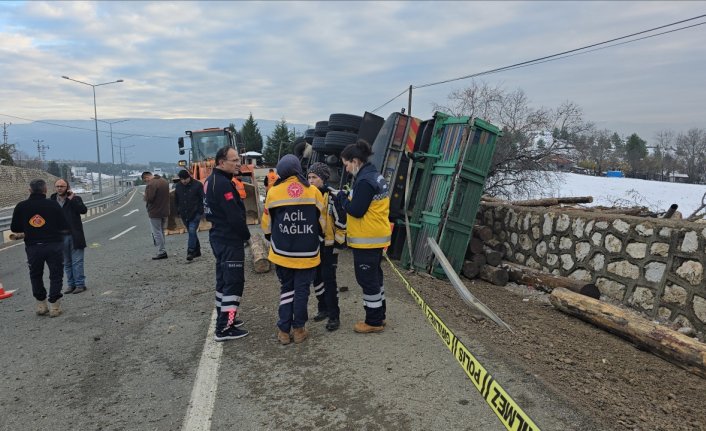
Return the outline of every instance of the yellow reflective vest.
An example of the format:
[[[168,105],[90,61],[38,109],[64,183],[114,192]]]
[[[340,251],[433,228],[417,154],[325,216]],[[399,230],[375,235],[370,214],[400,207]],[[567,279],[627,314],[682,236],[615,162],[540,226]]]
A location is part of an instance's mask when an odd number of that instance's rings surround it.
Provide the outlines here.
[[[319,246],[326,228],[324,198],[316,187],[303,185],[294,175],[271,188],[267,194],[264,212],[261,225],[266,237],[270,242],[270,248],[268,258],[274,264],[289,268],[299,269],[312,268],[318,266],[320,262]]]
[[[347,245],[352,248],[364,249],[383,248],[389,246],[391,242],[391,228],[389,220],[389,209],[390,203],[388,186],[384,178],[375,169],[369,162],[362,167],[353,185],[353,189],[349,195],[349,202],[353,198],[357,184],[367,181],[375,190],[375,194],[365,214],[359,218],[348,213],[346,226],[347,230]]]

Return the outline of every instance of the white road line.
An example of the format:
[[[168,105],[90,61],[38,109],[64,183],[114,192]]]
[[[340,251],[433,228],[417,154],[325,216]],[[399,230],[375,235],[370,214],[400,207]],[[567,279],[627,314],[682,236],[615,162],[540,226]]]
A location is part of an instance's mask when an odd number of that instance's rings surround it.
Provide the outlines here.
[[[214,310],[211,316],[211,321],[199,364],[189,404],[182,428],[183,431],[209,431],[211,427],[212,416],[216,398],[218,379],[218,373],[223,349],[221,343],[214,341],[216,311]]]
[[[109,240],[113,240],[136,228],[136,226],[132,226],[124,231],[110,238],[109,239]]]
[[[139,211],[139,209],[135,209],[123,215],[123,217],[126,217],[134,213]]]

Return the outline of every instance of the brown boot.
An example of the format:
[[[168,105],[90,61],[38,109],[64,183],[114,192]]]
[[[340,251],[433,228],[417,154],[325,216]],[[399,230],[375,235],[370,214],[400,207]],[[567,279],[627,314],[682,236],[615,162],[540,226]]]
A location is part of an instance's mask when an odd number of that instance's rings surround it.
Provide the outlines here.
[[[60,300],[55,301],[57,302],[51,303],[49,305],[49,316],[51,317],[55,317],[59,316],[62,312],[61,307]]]
[[[36,313],[37,315],[42,316],[48,314],[49,312],[46,300],[42,300],[44,301],[37,301],[36,304]]]
[[[376,333],[381,332],[384,330],[384,326],[375,326],[369,325],[363,321],[358,321],[354,326],[354,331],[357,333]]]
[[[308,332],[305,328],[301,327],[303,328],[294,328],[293,330],[293,334],[294,342],[297,344],[301,343],[306,340],[308,336]]]
[[[281,330],[278,330],[277,337],[281,345],[287,345],[291,342],[290,335],[290,334]]]

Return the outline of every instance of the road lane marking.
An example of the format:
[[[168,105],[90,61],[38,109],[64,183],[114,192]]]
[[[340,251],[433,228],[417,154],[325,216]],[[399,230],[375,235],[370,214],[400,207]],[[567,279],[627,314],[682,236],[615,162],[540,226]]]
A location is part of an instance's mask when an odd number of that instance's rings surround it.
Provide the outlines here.
[[[139,209],[134,209],[129,212],[123,215],[123,217],[126,217],[136,212],[139,212]]]
[[[110,238],[109,239],[109,240],[113,240],[136,228],[136,226],[132,226],[124,231]]]
[[[216,398],[218,379],[218,373],[223,349],[223,345],[214,340],[216,311],[214,310],[211,316],[209,328],[197,371],[192,393],[182,428],[183,431],[209,431],[211,427],[212,416]]]

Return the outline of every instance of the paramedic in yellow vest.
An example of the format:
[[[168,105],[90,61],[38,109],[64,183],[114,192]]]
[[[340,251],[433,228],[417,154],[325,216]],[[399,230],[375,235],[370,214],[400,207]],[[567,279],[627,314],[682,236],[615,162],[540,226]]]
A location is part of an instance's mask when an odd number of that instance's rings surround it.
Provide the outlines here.
[[[336,278],[336,273],[338,261],[338,255],[335,245],[345,244],[345,213],[340,216],[334,204],[334,198],[331,194],[327,182],[330,176],[330,169],[325,163],[317,162],[309,166],[307,178],[310,184],[318,188],[321,192],[326,205],[324,212],[326,223],[324,234],[324,241],[321,246],[321,263],[317,268],[314,284],[314,292],[317,298],[317,308],[318,312],[313,319],[316,323],[328,318],[326,329],[333,332],[340,327],[340,311],[338,301],[338,292]]]
[[[295,343],[302,343],[309,336],[305,326],[308,319],[307,308],[310,286],[314,279],[316,268],[320,263],[320,246],[325,228],[323,213],[325,205],[320,191],[309,184],[302,171],[301,164],[297,157],[291,154],[283,156],[276,167],[281,176],[267,194],[262,222],[262,229],[270,243],[269,260],[276,265],[276,273],[281,285],[277,327],[278,331],[277,336],[282,345],[290,344],[290,330]]]
[[[277,173],[275,173],[274,169],[269,169],[269,171],[264,180],[264,184],[266,188],[266,193],[274,186],[276,182],[279,177]]]
[[[246,193],[244,185],[242,181],[242,178],[238,175],[239,176],[234,175],[232,179],[233,184],[241,199],[243,201],[246,197]]]
[[[355,177],[350,195],[343,191],[338,193],[336,200],[346,211],[347,243],[353,252],[355,276],[358,283],[362,288],[365,313],[365,320],[357,322],[354,326],[354,331],[360,333],[382,332],[385,326],[386,310],[381,262],[383,249],[390,244],[391,234],[389,219],[389,192],[387,183],[377,170],[368,160],[372,153],[370,145],[367,141],[360,139],[354,144],[347,145],[341,153],[341,158],[347,172]]]

